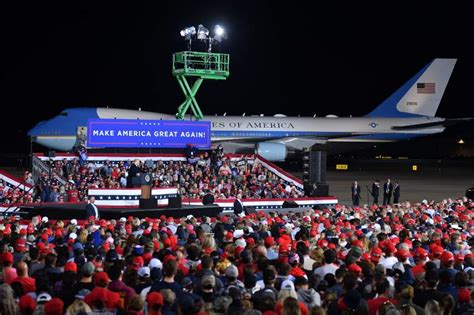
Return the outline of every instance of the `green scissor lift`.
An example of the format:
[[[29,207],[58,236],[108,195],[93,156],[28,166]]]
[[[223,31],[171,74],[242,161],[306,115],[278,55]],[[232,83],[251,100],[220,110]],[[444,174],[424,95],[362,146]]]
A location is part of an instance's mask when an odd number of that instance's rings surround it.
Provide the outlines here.
[[[190,106],[193,115],[197,120],[201,120],[203,116],[195,97],[204,79],[222,80],[226,80],[229,75],[229,54],[212,53],[204,52],[185,51],[173,54],[173,74],[177,79],[186,99],[178,108],[176,116],[179,119],[183,119]],[[187,79],[192,77],[195,79],[192,88]]]

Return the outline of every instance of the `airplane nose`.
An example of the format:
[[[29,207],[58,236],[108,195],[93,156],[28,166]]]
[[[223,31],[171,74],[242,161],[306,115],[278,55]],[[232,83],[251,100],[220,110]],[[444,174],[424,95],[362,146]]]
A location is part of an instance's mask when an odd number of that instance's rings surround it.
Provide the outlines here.
[[[28,131],[27,135],[31,137],[41,135],[41,132],[44,127],[44,124],[48,121],[42,121],[35,125],[35,127],[34,127]]]

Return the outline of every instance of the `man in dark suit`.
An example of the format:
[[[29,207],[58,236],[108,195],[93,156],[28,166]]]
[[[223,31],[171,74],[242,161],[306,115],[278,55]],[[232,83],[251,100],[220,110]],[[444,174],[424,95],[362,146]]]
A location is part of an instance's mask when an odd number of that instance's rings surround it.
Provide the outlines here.
[[[133,188],[133,183],[132,181],[135,177],[140,175],[140,159],[139,161],[138,159],[133,162],[128,171],[127,184],[127,188]]]
[[[373,203],[374,205],[378,205],[378,201],[379,195],[380,185],[379,180],[375,180],[373,184],[372,185],[371,194],[373,198]]]
[[[354,181],[354,182],[351,188],[351,192],[353,204],[353,206],[359,206],[360,198],[360,193],[361,191],[360,186],[359,186],[357,181]]]
[[[399,181],[395,181],[394,187],[393,190],[393,200],[394,204],[398,204],[399,203],[400,193],[400,186],[398,182]]]
[[[93,195],[91,198],[90,196],[89,202],[86,207],[86,213],[87,219],[92,216],[96,218],[97,220],[99,217],[99,212],[97,207],[95,204],[95,198]]]
[[[384,193],[383,204],[384,206],[388,204],[390,204],[390,200],[392,195],[393,189],[393,185],[390,180],[391,179],[387,179],[387,181],[384,185],[383,190],[384,188]]]

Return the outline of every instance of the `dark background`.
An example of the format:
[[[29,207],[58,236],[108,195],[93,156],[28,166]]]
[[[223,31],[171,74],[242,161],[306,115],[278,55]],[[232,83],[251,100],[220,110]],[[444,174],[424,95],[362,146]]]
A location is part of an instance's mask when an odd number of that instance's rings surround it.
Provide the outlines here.
[[[46,2],[0,4],[1,65],[0,70],[0,101],[3,120],[3,153],[27,153],[29,148],[26,132],[38,122],[51,118],[65,108],[82,106],[101,107],[106,106],[154,111],[173,114],[184,97],[171,73],[171,54],[186,48],[178,30],[190,25],[204,24],[211,29],[218,23],[226,28],[229,39],[221,44],[220,51],[231,54],[231,75],[227,82],[205,82],[197,96],[204,114],[250,114],[325,115],[356,116],[366,114],[435,57],[459,58],[438,113],[442,117],[474,117],[472,106],[472,72],[474,64],[472,50],[472,12],[467,4],[451,3],[383,1],[379,4],[337,2],[329,7],[317,1],[155,1],[123,4],[112,2]],[[436,145],[427,147],[427,154],[440,152],[439,141],[449,141],[461,137],[472,138],[472,123],[449,130],[445,135],[430,138]]]

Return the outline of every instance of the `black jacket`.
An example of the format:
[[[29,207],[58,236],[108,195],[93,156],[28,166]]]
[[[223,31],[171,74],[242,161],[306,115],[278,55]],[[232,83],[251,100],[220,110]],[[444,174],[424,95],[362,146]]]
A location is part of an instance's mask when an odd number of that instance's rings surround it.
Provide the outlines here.
[[[92,216],[96,217],[96,213],[94,208],[91,203],[87,204],[86,209],[86,219],[90,217],[91,216]],[[97,207],[97,212],[99,212],[98,208]]]

